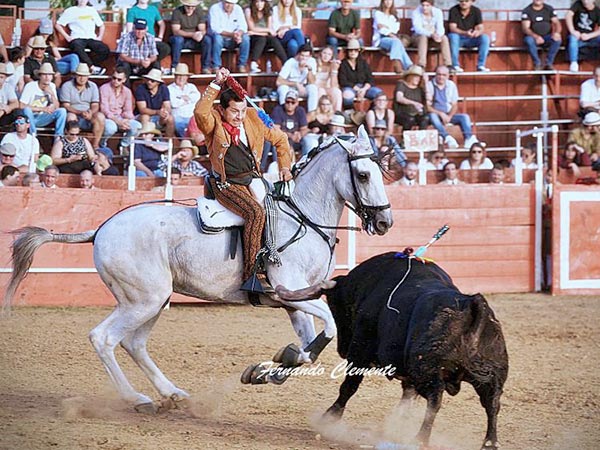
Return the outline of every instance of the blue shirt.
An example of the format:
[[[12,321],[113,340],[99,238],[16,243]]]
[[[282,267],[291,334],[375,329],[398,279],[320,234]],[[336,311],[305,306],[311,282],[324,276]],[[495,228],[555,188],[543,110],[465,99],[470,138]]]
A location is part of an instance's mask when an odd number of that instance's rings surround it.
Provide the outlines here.
[[[160,109],[165,101],[170,102],[170,96],[168,88],[164,84],[160,84],[156,93],[153,97],[145,84],[141,84],[136,88],[135,95],[135,101],[145,101],[148,108],[156,110]]]

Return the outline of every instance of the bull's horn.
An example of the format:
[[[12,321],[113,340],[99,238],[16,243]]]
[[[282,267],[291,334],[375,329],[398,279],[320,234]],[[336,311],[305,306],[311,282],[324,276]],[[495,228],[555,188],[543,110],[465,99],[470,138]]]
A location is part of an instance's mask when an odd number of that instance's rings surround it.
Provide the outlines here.
[[[304,301],[318,298],[322,295],[324,290],[328,290],[334,288],[336,284],[336,282],[332,280],[325,280],[317,284],[301,289],[292,291],[279,284],[275,289],[276,294],[283,300],[288,301]]]

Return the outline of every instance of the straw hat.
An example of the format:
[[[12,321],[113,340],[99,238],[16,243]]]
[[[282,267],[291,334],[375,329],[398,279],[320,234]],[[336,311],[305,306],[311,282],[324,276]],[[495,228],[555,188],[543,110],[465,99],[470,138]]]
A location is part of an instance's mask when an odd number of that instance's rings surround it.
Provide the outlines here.
[[[0,145],[0,154],[7,156],[15,156],[16,152],[16,147],[11,143],[6,143]]]
[[[334,114],[331,119],[329,123],[329,125],[334,126],[349,127],[352,125],[347,125],[344,116],[340,114]]]
[[[185,139],[183,140],[182,140],[179,146],[179,150],[181,150],[187,148],[191,149],[194,157],[198,156],[198,148],[192,144],[191,140]]]
[[[583,125],[588,126],[593,126],[600,125],[600,114],[596,112],[588,112],[585,116],[583,120]]]
[[[45,64],[44,62],[38,70],[37,69],[37,73],[38,75],[47,74],[54,75],[55,73],[51,63],[47,62]]]
[[[238,2],[238,0],[225,0],[225,2],[233,4],[237,4]]]
[[[350,39],[347,44],[347,45],[346,49],[349,50],[358,49],[356,50],[361,50],[362,48],[360,42],[356,39]]]
[[[76,75],[83,76],[91,76],[91,72],[87,63],[80,63],[77,67],[75,73]]]
[[[39,48],[44,49],[46,49],[48,45],[47,44],[43,36],[38,35],[34,37],[32,42],[30,46],[33,49]]]
[[[423,77],[424,73],[424,69],[421,66],[417,65],[412,65],[404,72],[402,76],[405,77],[412,75],[417,75],[415,76]]]
[[[138,133],[138,135],[149,134],[154,134],[158,136],[162,133],[158,130],[153,122],[146,122],[141,128]]]
[[[154,68],[149,71],[146,75],[143,75],[143,77],[152,80],[156,81],[160,83],[163,83],[161,70],[159,69]]]
[[[200,1],[198,0],[181,0],[182,5],[185,6],[198,6],[200,3]]]
[[[187,64],[183,63],[178,63],[175,69],[174,74],[175,75],[182,75],[189,76],[192,74],[189,72],[189,68]]]
[[[10,76],[11,74],[7,69],[7,65],[4,63],[0,63],[0,74],[7,75],[5,76]]]

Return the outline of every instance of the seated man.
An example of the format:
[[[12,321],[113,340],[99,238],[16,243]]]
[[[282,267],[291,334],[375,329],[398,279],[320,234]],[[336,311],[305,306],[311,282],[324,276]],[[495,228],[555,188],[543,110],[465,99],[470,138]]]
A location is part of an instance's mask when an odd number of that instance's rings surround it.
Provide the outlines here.
[[[565,16],[565,21],[569,34],[567,38],[567,48],[570,65],[569,70],[574,73],[579,71],[579,49],[583,47],[589,47],[596,48],[596,52],[600,51],[600,9],[595,5],[594,0],[576,0],[567,12]]]
[[[318,102],[318,89],[315,83],[315,75],[317,68],[316,61],[312,56],[312,46],[304,44],[299,50],[296,56],[287,60],[281,69],[276,80],[277,90],[280,105],[284,104],[287,94],[290,90],[294,90],[301,96],[306,96],[308,113],[314,112],[317,108]]]
[[[418,185],[417,174],[418,176],[418,165],[414,162],[409,161],[403,169],[403,177],[391,184],[393,185],[412,186]]]
[[[250,38],[248,34],[248,26],[242,8],[237,4],[239,0],[222,0],[210,6],[209,13],[209,24],[212,40],[212,61],[213,67],[218,68],[222,66],[221,52],[223,48],[231,50],[239,47],[238,65],[237,68],[238,72],[246,73],[250,47]]]
[[[478,142],[477,137],[472,134],[472,127],[470,117],[466,114],[457,114],[458,106],[458,92],[455,83],[449,79],[449,68],[443,65],[439,65],[436,69],[435,77],[427,83],[427,106],[431,123],[438,131],[444,142],[451,148],[457,148],[459,143],[449,134],[446,128],[446,124],[456,124],[460,126],[465,140],[464,147],[469,148],[473,143]]]
[[[6,83],[6,78],[12,74],[7,71],[6,64],[0,62],[0,126],[5,126],[14,122],[14,112],[18,107],[20,105],[13,87]]]
[[[459,63],[459,55],[460,47],[472,48],[478,47],[477,71],[489,72],[485,64],[489,52],[490,42],[489,36],[484,31],[481,10],[472,4],[474,0],[461,0],[458,5],[453,6],[449,11],[449,32],[448,36],[450,47],[453,68],[457,72],[462,72],[463,70]]]
[[[346,47],[350,39],[355,39],[362,43],[360,32],[360,16],[358,11],[351,9],[353,2],[352,0],[341,0],[341,7],[333,11],[328,21],[328,35],[326,40],[327,44],[333,47],[334,51],[334,57],[337,57],[338,46]]]
[[[166,144],[153,140],[157,137],[161,135],[160,131],[156,129],[153,122],[146,122],[140,130],[139,137],[145,142],[135,144],[134,157],[134,162],[136,169],[136,176],[143,177],[164,177],[165,173],[160,167],[163,155],[168,149]]]
[[[0,187],[19,186],[19,181],[20,173],[16,167],[7,165],[2,167],[0,171]]]
[[[524,42],[529,52],[534,64],[534,70],[540,70],[543,68],[547,70],[554,70],[553,64],[562,42],[560,22],[553,7],[547,4],[544,4],[544,0],[533,0],[533,3],[526,7],[522,12],[522,31],[524,35]],[[545,65],[542,65],[538,52],[538,46],[549,48]]]
[[[505,174],[505,169],[503,165],[501,164],[496,163],[491,170],[490,173],[489,183],[492,184],[504,184]]]
[[[207,74],[211,73],[214,67],[211,63],[212,55],[212,37],[207,33],[206,26],[206,18],[199,5],[199,0],[182,0],[182,5],[176,8],[173,12],[171,22],[172,34],[170,41],[172,48],[172,56],[171,71],[179,64],[182,49],[190,49],[201,52],[201,57],[202,73]]]
[[[294,90],[289,90],[286,95],[284,104],[276,106],[273,110],[271,115],[276,128],[284,132],[288,138],[290,147],[296,152],[302,152],[302,154],[308,152],[311,148],[304,148],[304,138],[308,131],[308,125],[306,113],[303,107],[298,104],[299,98],[298,93]]]
[[[569,134],[568,141],[576,144],[583,149],[592,162],[597,162],[600,158],[600,113],[594,112],[588,112],[585,116],[582,122],[582,127],[574,128]]]
[[[80,179],[80,187],[84,189],[94,190],[96,188],[94,184],[93,172],[89,170],[86,169],[79,173]]]
[[[117,66],[123,68],[128,78],[131,74],[140,76],[146,74],[153,69],[160,69],[160,65],[158,62],[158,52],[155,40],[153,36],[147,32],[147,24],[145,19],[136,19],[134,25],[134,29],[121,38],[116,51],[119,55],[118,57]]]
[[[580,108],[579,115],[583,117],[590,112],[600,112],[600,66],[597,66],[594,70],[592,79],[588,79],[581,84],[580,95]]]
[[[64,10],[56,24],[56,29],[65,39],[69,44],[70,49],[79,57],[80,61],[87,64],[91,69],[93,75],[103,75],[106,70],[99,65],[107,59],[110,53],[109,47],[102,42],[105,30],[105,26],[96,9],[88,5],[88,0],[77,0],[77,4]],[[71,34],[67,33],[65,27],[69,27]],[[87,48],[92,52],[89,54],[85,51]],[[98,28],[98,33],[96,36],[96,28]]]
[[[178,137],[184,137],[186,129],[193,115],[195,105],[200,98],[200,94],[196,86],[188,81],[191,74],[186,63],[181,63],[176,66],[174,73],[175,77],[175,82],[170,84],[168,87],[172,109],[172,113],[175,124],[175,130]]]
[[[143,126],[151,121],[158,127],[164,127],[166,137],[174,137],[174,121],[172,116],[169,90],[163,83],[160,69],[152,69],[148,74],[143,76],[145,83],[140,85],[136,88],[135,94],[136,106],[139,114],[138,119]]]
[[[31,172],[35,172],[35,164],[38,159],[40,152],[40,145],[38,139],[29,133],[29,120],[26,114],[21,110],[16,110],[14,125],[15,131],[7,133],[2,139],[1,144],[12,144],[16,151],[12,164],[22,170]]]
[[[141,127],[141,123],[136,120],[133,111],[133,95],[131,91],[125,84],[127,77],[124,68],[117,67],[112,75],[110,82],[104,84],[99,88],[100,98],[100,111],[105,115],[105,128],[102,145],[104,148],[106,145],[106,141],[114,135],[119,130],[126,133],[126,138],[121,141],[122,146],[128,147],[131,142],[131,138],[136,136],[138,131]]]
[[[156,5],[158,3],[149,4],[149,0],[137,0],[134,6],[127,10],[126,25],[127,32],[131,32],[134,28],[136,19],[141,19],[145,20],[147,24],[147,32],[154,37],[158,53],[158,63],[171,53],[170,45],[163,41],[166,29],[166,25]],[[158,36],[156,33],[155,27],[158,26]]]
[[[42,180],[41,185],[42,188],[56,189],[58,187],[56,183],[59,177],[59,171],[57,166],[50,164],[44,168],[43,173],[41,177]]]
[[[64,130],[67,114],[65,109],[60,107],[55,84],[51,81],[55,73],[50,63],[43,63],[38,72],[40,79],[37,81],[32,81],[26,84],[20,98],[20,106],[29,120],[31,132],[36,133],[37,127],[42,127],[55,123],[55,136],[63,136]]]
[[[61,105],[67,112],[67,121],[77,121],[81,130],[87,131],[91,130],[93,134],[93,138],[91,142],[94,148],[98,147],[104,132],[105,120],[104,114],[100,112],[99,101],[100,103],[99,91],[97,85],[89,80],[91,73],[86,63],[80,63],[76,70],[75,76],[63,84],[60,90],[60,96]]]
[[[56,84],[57,87],[61,85],[62,80],[61,75],[58,70],[57,62],[53,56],[46,52],[48,46],[43,36],[39,35],[34,37],[30,46],[32,50],[30,56],[26,57],[23,67],[24,82],[27,83],[33,80],[39,80],[38,72],[41,66],[46,62],[51,64],[55,74],[52,81]]]
[[[15,146],[10,143],[5,143],[3,142],[0,146],[0,168],[7,166],[9,166],[17,168],[14,163],[15,153],[16,155],[16,150]]]

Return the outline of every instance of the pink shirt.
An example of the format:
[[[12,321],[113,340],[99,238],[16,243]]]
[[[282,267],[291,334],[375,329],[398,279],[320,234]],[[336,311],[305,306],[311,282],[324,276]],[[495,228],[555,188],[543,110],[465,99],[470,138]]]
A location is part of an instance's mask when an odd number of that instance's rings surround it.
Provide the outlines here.
[[[125,86],[122,86],[120,94],[116,96],[116,93],[110,82],[104,84],[99,88],[100,96],[100,111],[105,115],[107,119],[134,119],[133,108],[133,95],[131,90]]]

